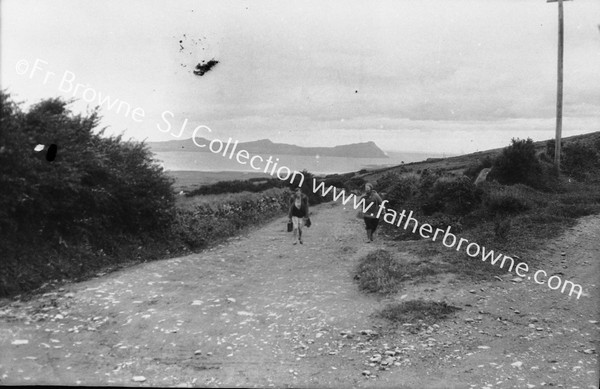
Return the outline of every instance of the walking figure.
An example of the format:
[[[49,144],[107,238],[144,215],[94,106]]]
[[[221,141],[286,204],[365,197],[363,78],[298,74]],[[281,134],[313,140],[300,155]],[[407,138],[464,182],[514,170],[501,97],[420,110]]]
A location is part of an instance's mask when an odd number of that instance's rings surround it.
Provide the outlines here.
[[[365,195],[361,197],[365,199],[365,208],[369,210],[368,212],[363,215],[367,235],[367,239],[366,243],[369,243],[373,241],[373,236],[377,228],[379,221],[376,210],[378,210],[382,202],[381,198],[375,190],[373,190],[373,185],[370,183],[365,183]],[[369,208],[369,203],[371,205]]]
[[[309,217],[309,210],[308,197],[304,194],[302,192],[301,188],[297,188],[291,200],[289,211],[289,219],[293,224],[293,243],[294,245],[298,243],[303,244],[302,235],[302,228],[305,224],[305,220]]]

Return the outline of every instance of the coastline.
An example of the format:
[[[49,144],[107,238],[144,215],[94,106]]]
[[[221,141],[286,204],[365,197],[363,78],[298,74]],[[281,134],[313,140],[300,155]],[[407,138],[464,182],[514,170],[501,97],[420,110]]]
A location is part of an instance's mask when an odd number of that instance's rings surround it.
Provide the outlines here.
[[[264,177],[265,179],[274,178],[267,173],[244,171],[203,171],[181,170],[166,170],[165,173],[169,176],[175,178],[174,188],[177,192],[184,191],[190,191],[204,185],[213,184],[220,181],[245,180]]]

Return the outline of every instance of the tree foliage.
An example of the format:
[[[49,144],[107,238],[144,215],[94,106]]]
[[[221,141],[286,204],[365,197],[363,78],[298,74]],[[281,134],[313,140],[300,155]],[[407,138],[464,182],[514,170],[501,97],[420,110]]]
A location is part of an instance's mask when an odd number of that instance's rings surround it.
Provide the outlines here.
[[[68,107],[68,102],[57,98],[44,100],[24,111],[5,92],[1,92],[0,167],[0,184],[3,189],[0,198],[0,231],[5,238],[3,245],[36,237],[53,241],[54,237],[101,244],[101,238],[121,233],[156,232],[166,229],[173,215],[174,201],[171,181],[154,161],[148,147],[142,143],[121,140],[121,136],[104,136],[103,131],[96,131],[100,119],[96,111],[87,115],[73,114]],[[45,156],[51,144],[57,145],[56,159],[49,161]],[[43,151],[36,151],[36,145],[44,145]]]

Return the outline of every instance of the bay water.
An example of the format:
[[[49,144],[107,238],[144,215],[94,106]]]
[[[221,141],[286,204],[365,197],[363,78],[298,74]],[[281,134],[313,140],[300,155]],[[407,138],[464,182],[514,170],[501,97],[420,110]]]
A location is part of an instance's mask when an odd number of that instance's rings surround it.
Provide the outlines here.
[[[291,171],[299,171],[306,170],[315,174],[327,174],[352,172],[367,169],[380,168],[399,165],[403,163],[422,161],[431,157],[439,157],[439,155],[420,153],[387,152],[389,158],[359,158],[292,155],[271,155],[272,161],[277,163],[276,169],[286,165]],[[154,158],[168,171],[200,171],[209,172],[224,171],[247,172],[263,172],[267,163],[258,161],[254,164],[262,170],[254,170],[246,159],[246,164],[241,164],[235,160],[235,156],[231,159],[210,152],[186,152],[171,151],[167,152],[154,152]],[[266,161],[270,155],[260,155]],[[272,163],[267,173],[271,173]]]

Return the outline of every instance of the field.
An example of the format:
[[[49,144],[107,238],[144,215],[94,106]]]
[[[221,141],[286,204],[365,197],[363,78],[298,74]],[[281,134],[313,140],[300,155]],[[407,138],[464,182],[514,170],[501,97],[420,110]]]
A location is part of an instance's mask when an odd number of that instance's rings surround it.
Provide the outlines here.
[[[432,170],[441,169],[450,173],[460,173],[470,166],[488,157],[493,157],[501,154],[503,148],[497,148],[463,155],[444,158],[431,158],[425,161],[410,163],[399,166],[388,168],[371,170],[361,175],[365,179],[371,181],[375,181],[386,173],[402,172],[407,171],[415,171],[427,169]],[[581,141],[582,142],[590,142],[597,138],[599,132],[574,136],[563,138],[563,144]],[[540,153],[545,151],[547,141],[538,141],[534,142],[536,152]]]
[[[272,178],[269,174],[254,172],[230,172],[232,171],[214,172],[188,171],[167,171],[166,174],[175,179],[174,190],[178,192],[182,191],[189,192],[201,186],[213,184],[222,181],[245,180],[262,177],[268,178]]]

